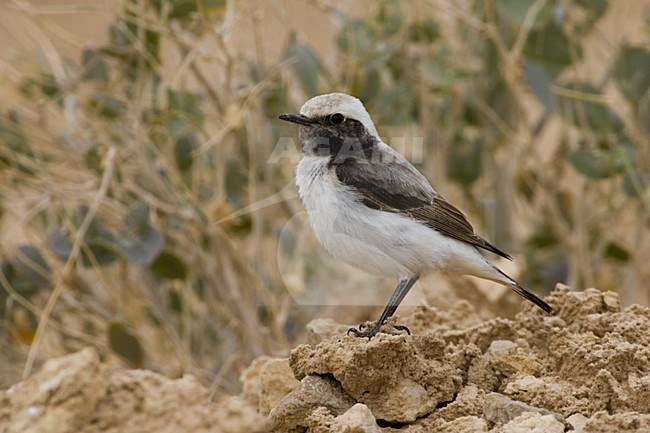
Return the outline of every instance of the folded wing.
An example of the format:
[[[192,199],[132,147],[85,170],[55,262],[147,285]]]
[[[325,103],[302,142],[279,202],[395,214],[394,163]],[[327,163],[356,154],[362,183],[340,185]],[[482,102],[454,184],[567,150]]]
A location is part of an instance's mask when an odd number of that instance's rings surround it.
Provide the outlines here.
[[[433,229],[452,238],[475,246],[511,260],[510,256],[476,234],[463,213],[438,194],[418,171],[399,154],[390,151],[388,161],[371,161],[361,158],[348,158],[335,166],[336,175],[341,182],[355,191],[365,205],[373,209],[399,214],[421,222]]]

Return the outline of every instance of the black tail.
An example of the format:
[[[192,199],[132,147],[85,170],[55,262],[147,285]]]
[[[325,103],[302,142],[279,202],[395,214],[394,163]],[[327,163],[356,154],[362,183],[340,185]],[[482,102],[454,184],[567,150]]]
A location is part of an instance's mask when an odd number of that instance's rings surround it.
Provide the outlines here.
[[[546,312],[552,314],[553,310],[552,307],[545,302],[534,294],[524,288],[515,282],[511,283],[511,284],[514,291],[526,299],[532,302]]]
[[[515,292],[526,299],[532,302],[547,313],[552,314],[553,310],[551,306],[535,295],[520,285],[515,281],[507,275],[497,268],[498,271],[510,281],[510,285]]]

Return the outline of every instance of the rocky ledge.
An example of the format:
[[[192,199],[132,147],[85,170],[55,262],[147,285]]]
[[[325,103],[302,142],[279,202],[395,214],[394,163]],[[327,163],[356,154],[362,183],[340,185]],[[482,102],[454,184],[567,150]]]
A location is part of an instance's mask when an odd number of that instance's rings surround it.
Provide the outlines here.
[[[224,432],[312,432],[316,433],[441,432],[631,432],[650,431],[650,308],[633,305],[621,311],[617,294],[590,289],[579,293],[559,285],[547,299],[556,311],[550,316],[528,305],[515,318],[480,321],[472,305],[463,300],[446,312],[423,306],[399,322],[408,326],[413,335],[387,332],[368,340],[345,335],[346,326],[323,319],[309,324],[309,343],[296,347],[288,358],[260,357],[241,374],[243,392],[238,396],[208,401],[208,391],[190,376],[174,380],[143,370],[109,372],[91,349],[48,362],[38,374],[0,393],[0,432]]]

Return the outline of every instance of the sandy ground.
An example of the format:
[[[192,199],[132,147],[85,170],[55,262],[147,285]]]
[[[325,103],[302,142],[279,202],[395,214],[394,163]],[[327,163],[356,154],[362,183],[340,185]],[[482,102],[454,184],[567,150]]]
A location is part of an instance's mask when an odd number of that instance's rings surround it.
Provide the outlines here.
[[[408,326],[413,334],[385,332],[370,340],[345,335],[346,326],[323,318],[308,325],[309,343],[296,347],[288,358],[259,357],[241,375],[243,394],[208,401],[208,391],[189,375],[175,380],[145,370],[109,371],[91,348],[47,363],[40,372],[0,394],[0,432],[94,433],[105,432],[385,432],[650,432],[650,308],[633,305],[621,311],[617,294],[591,289],[578,293],[560,285],[546,300],[556,309],[551,317],[530,305],[512,319],[481,320],[472,304],[462,300],[446,311],[421,306],[399,322]]]

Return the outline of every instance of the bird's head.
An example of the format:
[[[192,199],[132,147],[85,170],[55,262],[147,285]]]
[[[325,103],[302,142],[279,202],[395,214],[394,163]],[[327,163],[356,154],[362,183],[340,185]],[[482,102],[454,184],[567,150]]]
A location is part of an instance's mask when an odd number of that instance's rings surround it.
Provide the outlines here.
[[[299,140],[304,155],[338,155],[343,151],[358,150],[371,148],[379,139],[377,131],[367,111],[359,99],[343,93],[333,93],[313,97],[302,106],[299,114],[283,114],[279,118],[299,125]]]

